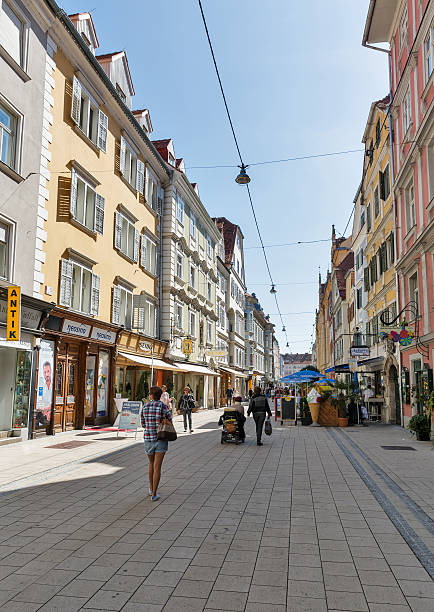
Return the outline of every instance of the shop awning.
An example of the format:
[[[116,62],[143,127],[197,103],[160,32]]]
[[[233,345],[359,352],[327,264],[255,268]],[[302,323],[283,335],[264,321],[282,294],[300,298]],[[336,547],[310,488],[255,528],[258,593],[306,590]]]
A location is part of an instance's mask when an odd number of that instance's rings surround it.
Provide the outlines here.
[[[246,378],[246,375],[243,373],[229,368],[220,366],[220,370],[221,370],[230,374],[234,376],[234,377],[245,378]]]
[[[213,371],[204,366],[201,366],[187,363],[177,362],[173,365],[177,366],[177,371],[183,371],[189,373],[196,374],[194,373],[206,375],[219,376],[219,373]]]
[[[176,365],[165,362],[159,359],[147,357],[121,352],[118,354],[127,359],[135,364],[138,364],[150,367],[153,365],[154,369],[169,370],[173,371],[180,372],[180,370]]]

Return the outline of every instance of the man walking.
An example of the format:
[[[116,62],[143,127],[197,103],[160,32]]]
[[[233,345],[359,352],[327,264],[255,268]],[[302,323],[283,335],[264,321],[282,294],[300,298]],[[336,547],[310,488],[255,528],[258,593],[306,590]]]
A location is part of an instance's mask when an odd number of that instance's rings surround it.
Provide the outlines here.
[[[232,404],[232,400],[234,392],[234,390],[230,387],[228,387],[226,392],[227,400],[227,406],[233,405]]]
[[[185,387],[184,391],[179,400],[178,405],[178,409],[182,412],[183,416],[184,426],[184,432],[187,433],[187,420],[188,418],[189,430],[191,434],[193,432],[192,425],[192,411],[195,406],[195,402],[193,396],[189,387]]]
[[[263,426],[267,414],[270,419],[272,414],[266,397],[262,393],[260,387],[255,387],[254,393],[252,398],[250,401],[247,414],[250,415],[252,412],[256,427],[257,445],[260,446],[264,444],[261,442]]]

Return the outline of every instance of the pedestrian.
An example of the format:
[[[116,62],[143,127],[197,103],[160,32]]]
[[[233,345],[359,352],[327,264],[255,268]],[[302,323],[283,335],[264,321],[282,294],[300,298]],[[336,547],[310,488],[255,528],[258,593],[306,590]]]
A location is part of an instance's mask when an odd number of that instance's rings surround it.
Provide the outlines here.
[[[161,400],[163,404],[165,404],[171,411],[171,402],[169,394],[167,391],[167,387],[166,385],[162,385],[162,391]]]
[[[252,398],[250,401],[247,414],[250,415],[252,412],[256,427],[257,445],[260,446],[264,444],[261,442],[263,426],[267,414],[270,419],[272,415],[267,399],[261,391],[260,387],[255,387],[254,393]]]
[[[358,424],[358,410],[357,405],[353,397],[351,399],[347,407],[348,411],[349,421],[349,425],[353,425]]]
[[[234,403],[232,408],[239,413],[240,417],[238,421],[238,425],[240,438],[244,443],[246,436],[244,426],[246,419],[244,415],[244,407],[242,403],[242,397],[237,395],[233,399]]]
[[[183,416],[184,426],[184,433],[188,432],[187,431],[187,421],[188,419],[189,430],[191,434],[193,432],[192,425],[192,411],[195,407],[195,401],[190,388],[186,386],[179,400],[178,405],[178,409],[182,412]]]
[[[162,389],[158,386],[153,386],[150,390],[150,395],[152,399],[143,405],[141,417],[142,425],[144,432],[144,446],[148,459],[149,494],[152,501],[156,501],[161,497],[157,492],[161,474],[161,467],[163,462],[164,456],[168,449],[168,440],[159,440],[157,436],[160,421],[165,418],[172,422],[172,417],[169,408],[161,401]]]
[[[249,402],[252,398],[253,394],[253,390],[250,388],[248,392],[249,398]]]
[[[227,404],[228,406],[232,405],[232,400],[234,392],[234,390],[230,387],[228,387],[226,393],[227,400]]]

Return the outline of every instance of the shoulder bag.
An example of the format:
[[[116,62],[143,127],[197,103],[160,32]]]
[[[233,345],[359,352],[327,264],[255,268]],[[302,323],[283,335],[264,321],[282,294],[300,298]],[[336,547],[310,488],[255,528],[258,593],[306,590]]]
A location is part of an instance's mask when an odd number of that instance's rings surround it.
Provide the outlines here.
[[[175,429],[173,425],[169,419],[163,418],[160,422],[158,427],[157,438],[158,440],[171,441],[175,441],[177,438],[177,434]]]

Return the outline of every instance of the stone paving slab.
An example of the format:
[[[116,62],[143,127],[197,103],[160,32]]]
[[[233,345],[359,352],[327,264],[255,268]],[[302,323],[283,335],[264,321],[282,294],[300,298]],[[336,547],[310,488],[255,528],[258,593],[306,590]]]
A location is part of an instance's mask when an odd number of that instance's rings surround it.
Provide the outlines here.
[[[429,445],[413,442],[401,428],[379,426],[342,431],[323,428],[274,427],[272,438],[264,438],[264,447],[255,446],[251,418],[247,424],[248,441],[240,446],[221,445],[216,424],[220,411],[205,411],[194,415],[195,434],[181,435],[164,459],[160,502],[152,503],[146,493],[146,460],[140,440],[97,440],[91,445],[70,450],[45,448],[53,443],[48,438],[0,449],[0,461],[5,460],[9,474],[0,483],[0,611],[31,611],[122,610],[128,612],[228,610],[254,612],[308,611],[401,612],[434,610],[434,584],[429,574],[429,558],[416,547],[420,540],[431,555],[434,547],[430,529],[434,497],[433,454]],[[383,450],[384,445],[414,444],[418,451],[403,453]],[[78,431],[62,435],[62,441],[80,439]],[[412,529],[417,538],[407,538]]]

